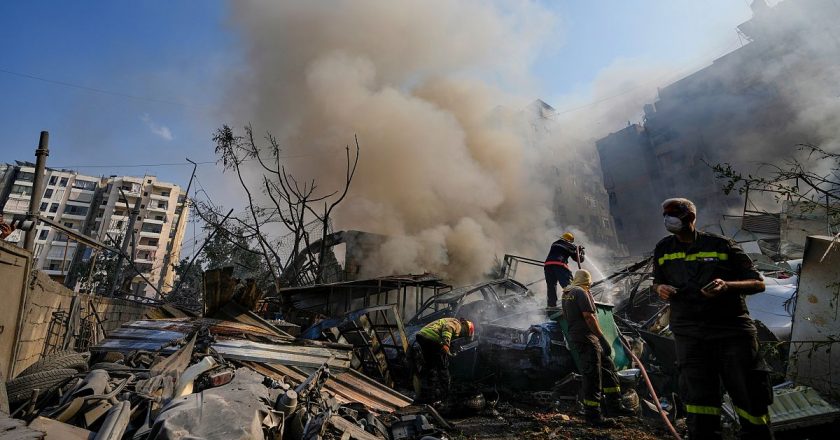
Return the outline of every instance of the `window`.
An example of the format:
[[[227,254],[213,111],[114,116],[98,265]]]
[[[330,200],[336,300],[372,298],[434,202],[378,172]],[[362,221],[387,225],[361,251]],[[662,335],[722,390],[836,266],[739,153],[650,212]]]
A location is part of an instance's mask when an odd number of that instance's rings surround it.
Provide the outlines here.
[[[17,184],[12,186],[11,192],[12,194],[16,194],[24,196],[31,196],[32,191],[32,187],[30,186],[18,185]]]
[[[150,180],[149,178],[147,181],[148,184],[151,184],[152,182],[151,178]]]
[[[64,225],[65,227],[70,228],[72,229],[73,227],[73,223],[71,222],[65,222]]]
[[[45,229],[44,229],[40,231],[38,239],[41,240],[46,240],[49,230]]]
[[[41,211],[46,211],[48,208],[49,204],[46,202],[42,202],[39,209]]]
[[[167,198],[170,194],[170,192],[166,191],[159,194],[162,196],[166,196]]]
[[[49,185],[54,185],[57,183],[58,179],[58,177],[54,175],[50,177],[49,181]]]
[[[163,216],[157,215],[154,219],[159,221],[163,221],[164,220]]]
[[[148,196],[150,194],[148,192],[144,192],[143,194],[144,196]]]
[[[51,213],[56,213],[58,209],[59,205],[59,203],[55,203],[51,204],[49,211]]]
[[[50,198],[53,194],[54,189],[51,189],[47,188],[44,194],[44,198]]]
[[[145,204],[141,204],[140,208],[143,209],[145,209]]]
[[[30,172],[24,172],[22,171],[18,173],[16,180],[24,181],[29,182],[33,182],[34,180],[34,173]]]
[[[147,232],[160,233],[162,229],[160,225],[144,223],[141,229],[142,232]]]
[[[95,190],[96,186],[96,182],[76,179],[73,184],[73,187],[78,189],[89,190]]]
[[[68,183],[69,179],[66,177],[62,177],[59,182],[59,186],[62,187],[66,187]]]
[[[83,216],[87,215],[88,211],[88,207],[84,206],[67,205],[64,210],[64,214]]]

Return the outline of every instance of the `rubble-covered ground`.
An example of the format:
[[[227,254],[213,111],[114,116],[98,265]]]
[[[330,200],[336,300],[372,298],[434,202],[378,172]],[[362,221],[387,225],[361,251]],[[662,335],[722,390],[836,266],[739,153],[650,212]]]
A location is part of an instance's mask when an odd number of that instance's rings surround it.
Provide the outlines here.
[[[578,439],[649,440],[671,438],[669,434],[661,428],[661,422],[657,419],[642,417],[637,418],[621,417],[609,420],[602,426],[595,427],[587,423],[579,413],[574,401],[563,401],[551,405],[551,408],[542,408],[526,403],[523,398],[509,402],[502,401],[493,408],[486,410],[478,415],[465,418],[453,418],[448,421],[456,428],[452,438],[459,439],[522,440],[531,439]]]

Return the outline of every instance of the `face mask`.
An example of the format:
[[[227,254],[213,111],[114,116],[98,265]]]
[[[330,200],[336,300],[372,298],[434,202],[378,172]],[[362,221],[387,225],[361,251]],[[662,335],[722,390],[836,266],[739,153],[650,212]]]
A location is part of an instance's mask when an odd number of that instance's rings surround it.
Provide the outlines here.
[[[682,221],[680,218],[666,215],[664,218],[664,223],[666,230],[672,233],[678,233],[682,231],[684,226]]]

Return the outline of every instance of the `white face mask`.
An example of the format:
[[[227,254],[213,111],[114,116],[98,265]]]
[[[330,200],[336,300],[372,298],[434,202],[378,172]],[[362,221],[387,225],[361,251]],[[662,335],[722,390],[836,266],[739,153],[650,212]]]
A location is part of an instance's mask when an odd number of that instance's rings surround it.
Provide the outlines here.
[[[684,227],[682,220],[678,217],[666,215],[664,218],[664,223],[666,230],[672,233],[678,233],[682,231]]]

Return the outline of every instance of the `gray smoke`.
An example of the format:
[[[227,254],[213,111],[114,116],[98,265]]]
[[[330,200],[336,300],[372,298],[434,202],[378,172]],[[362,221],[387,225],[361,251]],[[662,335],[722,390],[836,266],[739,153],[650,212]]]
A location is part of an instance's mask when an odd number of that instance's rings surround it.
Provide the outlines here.
[[[232,2],[233,21],[248,49],[248,69],[231,94],[232,109],[239,118],[252,121],[259,130],[271,130],[287,149],[284,154],[309,156],[288,160],[289,169],[301,179],[314,178],[325,191],[340,187],[344,174],[344,146],[357,134],[362,148],[359,168],[349,196],[335,215],[336,228],[363,230],[393,236],[366,264],[369,274],[434,271],[459,282],[480,279],[491,267],[495,257],[510,251],[539,257],[555,232],[550,207],[551,189],[538,182],[529,171],[540,159],[523,138],[520,119],[497,108],[522,108],[530,101],[502,90],[528,88],[527,68],[552,24],[553,16],[532,3],[523,2],[501,8],[490,2],[413,1],[399,2],[364,0],[325,2],[297,1],[273,2]]]

